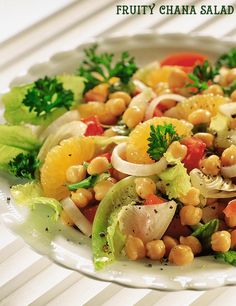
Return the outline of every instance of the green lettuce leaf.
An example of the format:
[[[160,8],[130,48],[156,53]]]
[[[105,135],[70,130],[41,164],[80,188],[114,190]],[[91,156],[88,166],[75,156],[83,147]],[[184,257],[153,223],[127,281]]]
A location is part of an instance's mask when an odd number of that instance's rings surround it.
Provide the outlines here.
[[[33,133],[30,128],[23,126],[16,126],[0,125],[0,136],[1,134],[0,140],[0,144],[1,144],[17,148],[28,151],[37,150],[40,146],[40,142],[36,136]]]
[[[219,221],[218,219],[214,219],[203,225],[200,225],[191,235],[199,239],[202,244],[204,251],[208,251],[210,249],[211,245],[211,238],[212,234],[218,230],[219,226]]]
[[[38,116],[34,111],[30,112],[28,107],[23,104],[22,102],[28,90],[33,87],[33,83],[17,87],[12,88],[11,91],[2,96],[2,100],[5,107],[4,117],[8,123],[15,125],[23,123],[30,123],[36,125],[44,125],[46,126],[67,111],[66,108],[57,109],[46,116]],[[83,78],[72,75],[63,75],[57,77],[58,81],[62,82],[64,88],[72,90],[74,97],[74,102],[78,102],[78,99],[81,98],[84,87],[84,82]]]
[[[16,147],[12,147],[7,145],[1,144],[0,145],[0,169],[8,170],[8,163],[19,154],[22,153],[26,153],[28,152],[24,150]]]
[[[39,183],[35,181],[33,182],[27,183],[23,185],[22,184],[16,185],[11,188],[11,193],[16,203],[20,205],[24,205],[29,207],[32,209],[36,209],[38,205],[44,205],[49,207],[54,210],[54,214],[52,216],[52,220],[55,221],[58,219],[62,210],[62,206],[61,206],[60,202],[55,199],[46,197],[43,196],[43,192],[41,187]]]
[[[185,167],[184,166],[179,160],[175,159],[172,158],[172,157],[165,154],[165,158],[166,157],[168,162],[175,163],[173,164],[169,164],[169,167],[165,170],[160,173],[159,176],[164,186],[166,193],[167,194],[169,199],[178,198],[182,195],[188,194],[187,193],[191,187],[190,178]]]
[[[222,260],[226,263],[230,264],[236,267],[236,251],[230,250],[224,253],[217,253],[215,254],[215,258],[218,259]]]

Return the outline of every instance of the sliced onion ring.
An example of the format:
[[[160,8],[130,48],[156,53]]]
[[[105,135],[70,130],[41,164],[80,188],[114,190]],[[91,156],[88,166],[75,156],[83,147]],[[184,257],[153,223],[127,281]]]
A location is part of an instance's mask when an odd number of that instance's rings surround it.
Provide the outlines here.
[[[229,166],[222,166],[221,168],[221,172],[223,176],[229,178],[236,177],[236,163],[235,165]]]
[[[87,219],[81,212],[79,209],[69,197],[66,198],[61,201],[61,203],[63,208],[67,214],[78,228],[79,230],[87,236],[91,236],[92,232],[92,226],[90,222]]]
[[[150,164],[137,164],[126,161],[121,158],[121,154],[126,151],[126,143],[121,143],[114,148],[111,159],[111,162],[114,168],[119,171],[126,174],[136,176],[148,176],[158,174],[164,170],[165,170],[167,166],[167,162],[165,158],[163,157],[158,161],[156,163]]]
[[[236,103],[234,102],[230,103],[228,103],[220,105],[219,109],[221,113],[227,116],[228,117],[232,118],[233,117],[231,116],[236,114]]]
[[[165,100],[174,100],[178,102],[182,102],[182,101],[186,100],[186,97],[180,95],[174,94],[164,94],[152,100],[152,101],[149,105],[146,111],[145,118],[145,120],[151,119],[155,110],[157,105],[161,102]]]

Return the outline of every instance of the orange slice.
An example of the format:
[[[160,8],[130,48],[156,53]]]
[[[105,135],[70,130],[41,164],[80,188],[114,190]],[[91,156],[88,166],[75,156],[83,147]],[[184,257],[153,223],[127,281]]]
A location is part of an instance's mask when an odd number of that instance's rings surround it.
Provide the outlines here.
[[[71,138],[64,140],[58,145],[54,147],[49,151],[47,155],[44,163],[40,171],[41,173],[41,182],[42,186],[45,196],[54,198],[60,200],[70,195],[69,189],[65,186],[66,180],[66,172],[69,167],[73,165],[77,165],[89,160],[93,158],[95,150],[95,145],[93,139],[88,137],[71,137]]]
[[[154,162],[149,156],[147,152],[148,148],[148,139],[150,135],[150,125],[158,126],[156,125],[172,124],[175,128],[175,129],[179,136],[187,136],[191,135],[191,126],[188,124],[177,119],[165,117],[155,117],[140,124],[130,133],[126,149],[126,157],[127,161],[140,164],[143,163],[145,164]]]

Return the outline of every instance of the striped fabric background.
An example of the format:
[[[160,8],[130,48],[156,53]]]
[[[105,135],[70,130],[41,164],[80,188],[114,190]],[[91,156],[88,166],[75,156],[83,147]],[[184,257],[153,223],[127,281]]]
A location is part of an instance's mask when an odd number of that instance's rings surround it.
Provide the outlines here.
[[[175,1],[124,0],[120,1],[108,0],[64,0],[52,1],[42,0],[38,3],[32,0],[0,0],[0,49],[0,92],[6,91],[10,81],[17,75],[23,73],[34,63],[43,61],[56,52],[71,49],[92,36],[110,35],[116,33],[138,32],[147,29],[155,29],[161,33],[172,32],[178,32],[187,33],[196,32],[206,35],[213,35],[219,37],[229,37],[236,41],[236,19],[235,14],[226,16],[180,15],[116,15],[116,4],[150,4],[155,3],[157,7],[164,4],[194,5],[198,7],[202,4],[232,5],[236,8],[236,1],[211,1],[196,1],[191,0]],[[147,289],[129,289],[114,284],[92,280],[77,273],[58,266],[33,251],[21,240],[8,231],[0,221],[0,305],[11,306],[38,305],[80,305],[99,306],[132,305],[141,306],[152,305],[165,306],[169,305],[176,306],[228,306],[235,305],[236,297],[236,287],[224,287],[205,292],[201,291],[161,292]],[[15,27],[8,21],[15,22]]]

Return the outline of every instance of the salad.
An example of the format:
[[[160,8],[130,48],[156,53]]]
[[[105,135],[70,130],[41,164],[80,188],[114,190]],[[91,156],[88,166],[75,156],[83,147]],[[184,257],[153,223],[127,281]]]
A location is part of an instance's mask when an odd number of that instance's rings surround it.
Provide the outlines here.
[[[212,63],[206,55],[192,52],[185,52],[169,55],[160,61],[153,62],[143,67],[138,67],[135,60],[128,52],[123,52],[116,61],[113,54],[99,52],[98,45],[84,50],[84,59],[73,74],[64,74],[51,77],[45,76],[32,83],[13,88],[2,96],[6,124],[0,125],[0,168],[21,180],[19,184],[11,186],[11,194],[15,203],[35,209],[39,206],[48,206],[53,211],[51,222],[61,222],[66,226],[71,226],[91,238],[94,266],[98,270],[119,259],[140,260],[147,257],[154,261],[168,262],[179,266],[190,264],[196,256],[212,255],[212,260],[216,259],[236,266],[236,49],[232,49]]]

